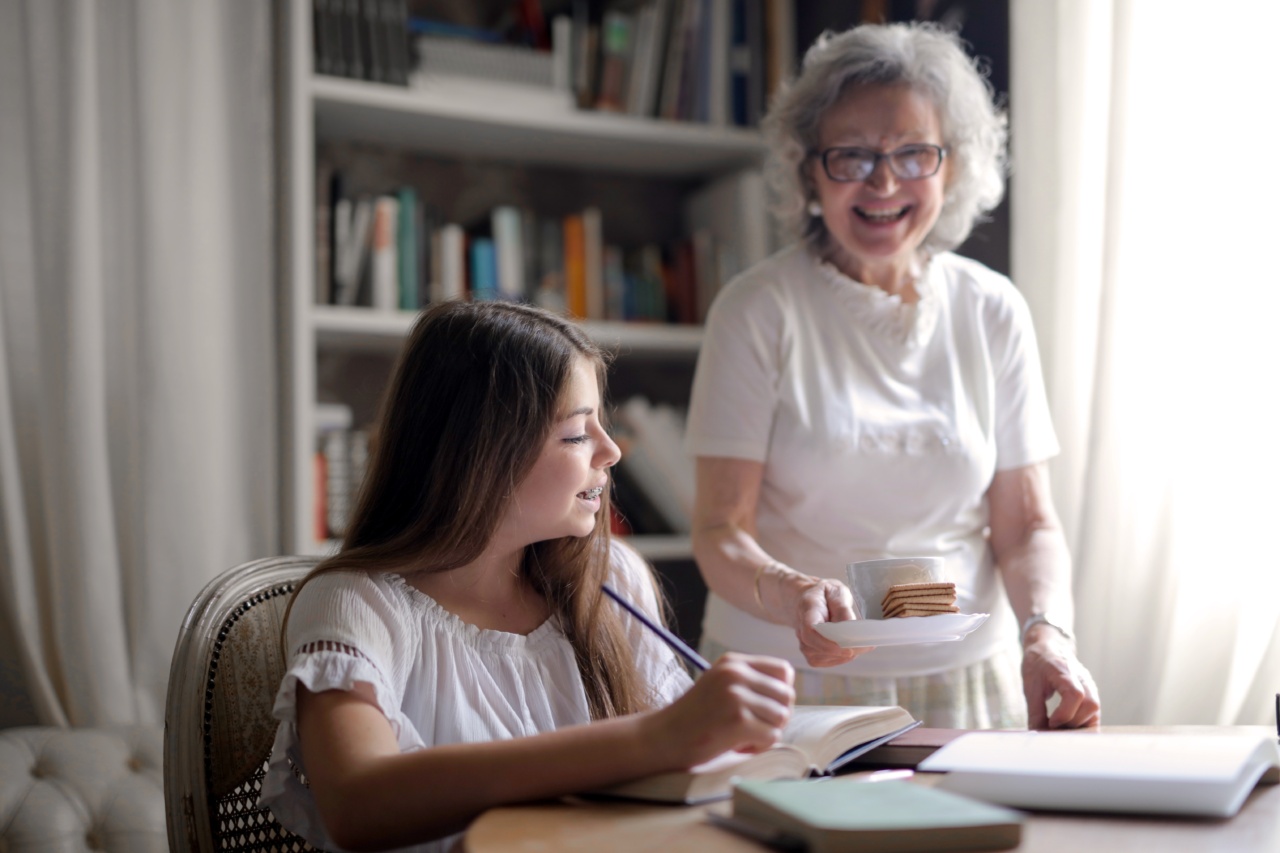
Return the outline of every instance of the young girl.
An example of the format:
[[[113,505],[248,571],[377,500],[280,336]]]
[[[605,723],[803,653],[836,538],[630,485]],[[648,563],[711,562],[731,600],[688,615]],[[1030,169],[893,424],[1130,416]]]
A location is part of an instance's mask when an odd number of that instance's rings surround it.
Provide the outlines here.
[[[297,589],[286,618],[285,642],[290,661],[273,710],[281,721],[261,797],[283,825],[323,849],[444,851],[474,816],[495,805],[550,797],[691,766],[730,749],[755,751],[774,744],[794,699],[790,666],[774,659],[727,655],[694,683],[670,649],[600,592],[605,581],[655,617],[660,611],[654,579],[645,562],[608,534],[609,469],[621,455],[603,426],[604,356],[577,326],[540,309],[504,302],[449,302],[426,311],[412,332],[382,412],[368,475],[342,551],[319,565]]]

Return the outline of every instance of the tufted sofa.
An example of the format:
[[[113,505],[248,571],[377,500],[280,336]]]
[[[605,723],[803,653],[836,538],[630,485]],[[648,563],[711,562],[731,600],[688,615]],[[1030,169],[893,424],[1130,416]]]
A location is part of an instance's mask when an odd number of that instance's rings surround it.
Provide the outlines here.
[[[162,780],[162,728],[158,725],[71,729],[47,727],[20,727],[0,730],[0,853],[63,853],[93,851],[116,853],[164,853],[168,850]]]

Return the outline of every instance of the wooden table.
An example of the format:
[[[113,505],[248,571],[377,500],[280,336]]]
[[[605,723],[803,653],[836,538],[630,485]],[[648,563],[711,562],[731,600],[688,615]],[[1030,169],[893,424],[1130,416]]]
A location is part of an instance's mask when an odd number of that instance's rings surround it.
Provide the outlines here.
[[[466,833],[465,848],[468,853],[581,853],[600,851],[633,853],[758,853],[766,848],[707,822],[706,812],[731,813],[727,801],[704,807],[559,802],[494,809],[481,816]],[[1134,851],[1160,851],[1164,853],[1219,853],[1223,851],[1280,851],[1280,785],[1258,786],[1236,816],[1226,820],[1032,813],[1024,825],[1022,844],[1015,849],[1029,853],[1130,853]],[[1104,731],[1160,732],[1207,731],[1205,727],[1104,727]],[[915,779],[927,785],[930,775],[920,773]]]

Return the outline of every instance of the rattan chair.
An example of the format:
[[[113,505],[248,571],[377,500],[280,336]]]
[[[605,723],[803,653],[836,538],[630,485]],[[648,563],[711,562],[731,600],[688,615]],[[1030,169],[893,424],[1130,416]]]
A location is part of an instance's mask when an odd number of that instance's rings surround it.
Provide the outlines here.
[[[280,635],[283,613],[296,583],[318,562],[317,557],[280,557],[252,561],[229,570],[210,582],[197,596],[182,625],[171,666],[165,716],[163,776],[168,837],[171,853],[226,851],[304,851],[314,849],[282,827],[257,801],[276,729],[270,710],[284,671]]]

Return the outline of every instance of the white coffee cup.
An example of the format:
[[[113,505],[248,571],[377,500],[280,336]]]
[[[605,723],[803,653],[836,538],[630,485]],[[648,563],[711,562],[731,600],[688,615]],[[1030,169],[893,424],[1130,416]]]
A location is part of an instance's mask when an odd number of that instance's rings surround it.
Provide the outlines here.
[[[940,557],[906,557],[860,561],[848,564],[846,570],[857,616],[861,619],[883,619],[882,602],[890,587],[898,584],[932,582],[945,582],[945,560]]]

